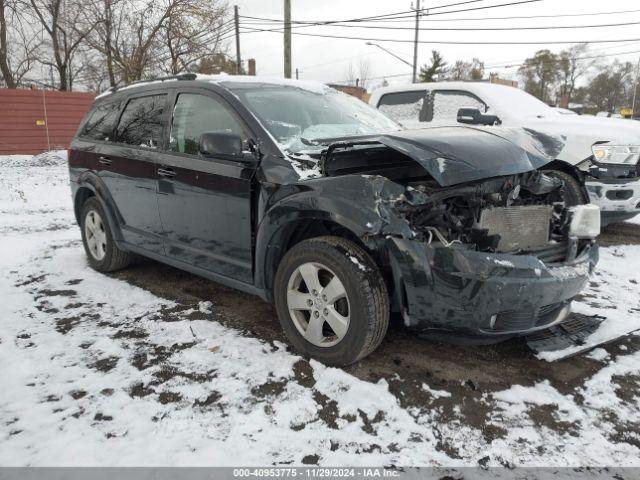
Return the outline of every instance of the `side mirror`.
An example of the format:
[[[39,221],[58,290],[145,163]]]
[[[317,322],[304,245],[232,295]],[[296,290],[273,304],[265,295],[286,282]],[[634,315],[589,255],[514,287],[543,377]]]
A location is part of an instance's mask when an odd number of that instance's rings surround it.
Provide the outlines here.
[[[460,123],[476,125],[487,125],[491,126],[496,124],[500,124],[500,120],[497,116],[493,115],[486,115],[480,112],[480,110],[476,108],[459,108],[457,115],[457,121]]]
[[[215,157],[219,156],[232,157],[239,159],[243,159],[243,145],[242,138],[236,134],[225,132],[207,132],[200,136],[198,149],[200,154],[205,157]]]

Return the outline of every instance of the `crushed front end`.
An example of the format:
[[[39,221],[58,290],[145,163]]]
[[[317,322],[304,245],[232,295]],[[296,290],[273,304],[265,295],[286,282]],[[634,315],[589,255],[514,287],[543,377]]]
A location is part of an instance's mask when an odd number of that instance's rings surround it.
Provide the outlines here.
[[[595,239],[600,232],[600,210],[597,205],[564,206],[563,180],[545,175],[542,170],[564,148],[562,140],[539,132],[501,129],[500,133],[465,127],[430,128],[328,142],[320,160],[320,195],[330,197],[332,209],[337,207],[337,199],[349,198],[347,205],[339,209],[341,218],[359,218],[349,226],[377,256],[380,265],[386,275],[394,309],[402,313],[406,325],[423,333],[453,335],[487,343],[541,330],[563,321],[569,314],[571,301],[585,286],[599,256]],[[367,225],[360,232],[357,223]]]
[[[407,182],[405,194],[384,203],[388,215],[399,215],[406,218],[413,237],[388,235],[385,240],[397,304],[402,311],[406,325],[424,333],[453,334],[489,341],[530,333],[561,322],[568,316],[572,299],[583,289],[597,260],[597,247],[594,241],[600,230],[600,215],[598,207],[591,205],[565,208],[562,202],[562,182],[535,171],[443,188],[429,178]]]

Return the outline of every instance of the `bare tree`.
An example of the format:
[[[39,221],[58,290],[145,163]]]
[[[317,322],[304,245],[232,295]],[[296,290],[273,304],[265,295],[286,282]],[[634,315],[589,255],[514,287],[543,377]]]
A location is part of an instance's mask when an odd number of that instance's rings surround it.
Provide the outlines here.
[[[209,74],[220,74],[218,73],[236,74],[237,70],[237,65],[235,60],[224,51],[221,51],[204,57],[198,62],[191,66],[190,70],[198,73]]]
[[[164,68],[168,73],[175,74],[190,69],[198,62],[204,58],[216,53],[220,46],[222,27],[225,22],[228,9],[227,4],[218,1],[182,0],[164,26],[165,31],[163,35],[168,53],[168,62]]]
[[[36,16],[49,38],[49,45],[51,56],[41,60],[42,64],[53,67],[58,73],[59,90],[72,90],[73,80],[73,69],[72,64],[74,56],[82,45],[86,37],[95,26],[94,22],[86,24],[81,21],[84,4],[81,0],[30,0],[31,7]]]
[[[527,58],[518,71],[519,76],[524,80],[524,90],[545,102],[549,102],[558,79],[559,75],[559,64],[558,55],[550,51],[545,49],[536,52],[533,57]]]
[[[31,70],[37,59],[41,43],[38,36],[30,25],[28,14],[18,0],[0,0],[0,72],[5,85],[9,88],[17,88],[27,73]]]
[[[635,69],[633,64],[629,62],[620,63],[617,59],[612,64],[608,65],[606,69],[594,77],[588,84],[587,89],[589,101],[596,105],[601,110],[612,111],[617,107],[628,106],[631,102],[631,96],[634,71]]]
[[[366,90],[369,82],[370,77],[371,67],[370,63],[368,59],[361,59],[359,65],[359,75],[360,81],[359,86]]]
[[[88,41],[92,48],[101,54],[104,59],[109,85],[114,86],[120,82],[126,83],[155,76],[162,73],[177,73],[195,68],[200,60],[219,52],[221,41],[221,32],[228,9],[227,4],[221,0],[151,0],[141,1],[107,0],[94,0],[92,7],[86,10],[86,15],[99,20]]]
[[[574,45],[567,49],[560,52],[558,59],[558,63],[560,80],[560,94],[566,95],[569,102],[571,101],[578,81],[598,63],[598,58],[588,58],[589,48],[589,44],[584,43]]]
[[[358,86],[366,89],[367,86],[370,79],[371,71],[370,61],[362,59],[359,63],[357,71],[352,63],[349,63],[345,76],[345,80],[347,85],[354,86]]]
[[[358,79],[354,67],[352,63],[349,63],[345,76],[346,81],[347,85],[355,86]]]
[[[450,80],[459,81],[474,81],[483,80],[485,67],[483,62],[477,58],[473,58],[471,62],[460,60],[456,61],[452,67],[448,70],[448,76]]]

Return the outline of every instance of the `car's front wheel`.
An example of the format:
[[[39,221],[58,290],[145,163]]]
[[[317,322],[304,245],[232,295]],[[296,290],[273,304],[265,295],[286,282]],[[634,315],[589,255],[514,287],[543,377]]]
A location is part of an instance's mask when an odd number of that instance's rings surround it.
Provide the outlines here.
[[[280,264],[275,278],[274,291],[276,307],[279,319],[286,336],[297,351],[310,356],[326,364],[339,366],[351,364],[366,356],[376,349],[385,335],[389,320],[389,300],[385,284],[377,265],[364,249],[351,241],[338,237],[325,236],[309,239],[299,243],[286,253]]]
[[[562,180],[564,184],[564,202],[566,207],[581,205],[587,203],[587,200],[580,184],[573,176],[565,172],[557,170],[548,170],[548,171],[543,172],[550,176]]]
[[[81,215],[81,228],[83,244],[90,266],[99,271],[104,272],[109,272],[121,269],[125,267],[130,263],[131,255],[127,252],[120,250],[114,242],[112,231],[108,223],[106,215],[100,203],[95,197],[91,197],[83,204]]]

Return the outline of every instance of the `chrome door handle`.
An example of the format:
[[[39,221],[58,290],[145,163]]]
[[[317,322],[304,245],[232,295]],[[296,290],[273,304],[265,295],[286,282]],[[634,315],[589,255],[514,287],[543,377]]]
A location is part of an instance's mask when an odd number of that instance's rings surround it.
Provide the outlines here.
[[[158,168],[157,172],[159,176],[172,177],[176,176],[176,171],[170,168]]]
[[[98,161],[99,161],[100,164],[105,165],[110,165],[112,164],[112,160],[107,157],[103,156],[100,156]]]

